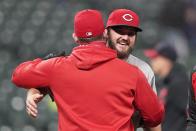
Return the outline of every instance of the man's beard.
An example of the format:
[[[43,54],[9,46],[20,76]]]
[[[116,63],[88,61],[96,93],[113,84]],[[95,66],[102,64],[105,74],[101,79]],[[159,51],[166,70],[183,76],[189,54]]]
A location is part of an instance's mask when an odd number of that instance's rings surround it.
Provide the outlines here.
[[[119,59],[127,59],[130,54],[131,54],[133,50],[132,46],[131,48],[130,46],[126,52],[122,52],[117,49],[114,44],[111,40],[110,36],[108,35],[107,43],[109,48],[113,49],[117,51],[117,55]]]

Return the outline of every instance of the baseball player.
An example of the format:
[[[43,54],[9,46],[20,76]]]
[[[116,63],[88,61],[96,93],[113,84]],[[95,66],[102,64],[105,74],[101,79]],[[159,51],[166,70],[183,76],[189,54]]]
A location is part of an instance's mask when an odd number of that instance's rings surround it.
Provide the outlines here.
[[[165,110],[165,114],[164,119],[161,125],[162,127],[162,131],[182,131],[186,130],[186,117],[187,117],[186,113],[188,97],[188,92],[189,82],[186,69],[183,65],[177,62],[177,58],[178,58],[175,48],[170,44],[166,42],[162,41],[155,45],[156,46],[152,49],[148,49],[144,51],[145,55],[150,58],[150,64],[155,73],[160,77],[158,94],[160,101],[164,104]]]
[[[101,14],[95,10],[85,10],[76,14],[74,24],[74,30],[73,37],[75,41],[81,45],[74,48],[70,56],[66,57],[58,57],[46,60],[43,60],[39,58],[32,61],[25,62],[18,66],[13,73],[12,80],[18,87],[29,88],[38,88],[49,87],[53,92],[55,101],[57,105],[59,117],[59,131],[69,130],[70,131],[80,130],[93,131],[111,131],[118,130],[118,131],[125,130],[134,131],[133,125],[130,119],[134,111],[134,108],[138,109],[143,119],[144,125],[151,127],[157,126],[163,119],[164,113],[164,109],[160,102],[148,83],[143,73],[135,66],[129,64],[117,58],[117,54],[115,50],[110,49],[106,47],[106,43],[102,39],[104,36],[104,27]]]
[[[188,111],[187,126],[187,127],[186,131],[195,131],[196,129],[196,64],[193,68],[191,75],[191,82],[190,80],[191,85],[189,89],[189,96]]]
[[[152,88],[155,93],[157,93],[155,83],[155,77],[153,72],[151,68],[147,63],[131,54],[134,49],[135,41],[136,41],[137,33],[142,31],[142,29],[138,27],[139,23],[139,19],[138,15],[134,12],[130,10],[124,9],[119,9],[115,10],[110,14],[108,19],[106,29],[107,27],[107,43],[110,48],[118,50],[117,51],[117,53],[119,58],[124,60],[131,64],[136,66],[143,72]],[[135,126],[135,130],[137,127],[141,126],[139,122],[139,115],[135,112],[133,119],[132,117]],[[157,131],[161,131],[161,127],[160,125],[155,128],[149,129],[145,126],[145,130]]]

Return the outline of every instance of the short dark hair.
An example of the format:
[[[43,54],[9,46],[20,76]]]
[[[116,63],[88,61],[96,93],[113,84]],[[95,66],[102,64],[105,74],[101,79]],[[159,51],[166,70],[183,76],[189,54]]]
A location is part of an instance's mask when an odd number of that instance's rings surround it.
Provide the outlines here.
[[[109,35],[111,31],[112,28],[113,30],[113,27],[108,27],[107,30],[107,35]],[[136,33],[135,36],[136,34],[136,40],[137,38],[137,32],[139,32],[133,29]]]
[[[93,37],[88,38],[78,37],[79,43],[89,43],[95,41],[103,40],[103,34]]]

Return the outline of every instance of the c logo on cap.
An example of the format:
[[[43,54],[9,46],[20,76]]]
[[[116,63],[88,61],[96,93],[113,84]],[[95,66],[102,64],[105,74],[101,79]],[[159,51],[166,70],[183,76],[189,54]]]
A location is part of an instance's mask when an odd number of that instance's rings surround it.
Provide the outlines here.
[[[132,21],[133,20],[133,16],[129,14],[126,14],[122,16],[124,20],[128,21]]]

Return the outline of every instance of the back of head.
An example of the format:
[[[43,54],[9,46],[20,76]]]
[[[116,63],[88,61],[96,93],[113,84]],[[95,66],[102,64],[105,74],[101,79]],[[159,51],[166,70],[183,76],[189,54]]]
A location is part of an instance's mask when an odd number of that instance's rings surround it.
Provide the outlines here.
[[[103,21],[102,16],[100,12],[96,10],[86,9],[88,10],[84,10],[79,12],[75,15],[74,28],[74,32],[77,37],[85,38],[89,38],[98,36],[102,34],[103,34],[105,27]]]
[[[132,27],[136,29],[136,31],[141,31],[143,30],[138,27],[139,25],[139,16],[134,12],[130,10],[124,9],[117,9],[113,11],[110,15],[107,22],[107,26],[105,27],[109,28],[107,27],[120,26],[127,26]]]

